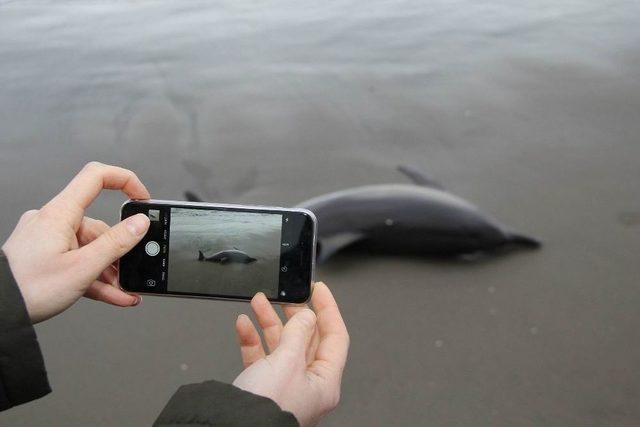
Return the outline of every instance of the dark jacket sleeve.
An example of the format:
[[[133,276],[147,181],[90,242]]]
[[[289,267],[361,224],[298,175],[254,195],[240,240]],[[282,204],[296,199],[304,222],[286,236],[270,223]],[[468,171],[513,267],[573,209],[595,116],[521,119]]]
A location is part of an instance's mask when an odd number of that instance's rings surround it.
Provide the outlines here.
[[[266,427],[285,426],[298,427],[299,425],[293,414],[281,410],[276,403],[269,399],[242,390],[232,385],[213,381],[208,381],[202,383],[185,385],[179,388],[167,404],[154,424],[155,427],[180,426],[217,426],[234,427],[245,426]]]
[[[41,397],[51,392],[42,356],[35,332],[31,324],[22,296],[10,270],[8,262],[4,255],[0,250],[0,411]]]

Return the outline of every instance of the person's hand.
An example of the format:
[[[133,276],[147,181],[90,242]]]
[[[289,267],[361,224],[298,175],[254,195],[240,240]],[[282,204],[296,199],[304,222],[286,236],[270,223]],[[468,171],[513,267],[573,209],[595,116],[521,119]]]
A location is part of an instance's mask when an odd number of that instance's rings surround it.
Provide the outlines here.
[[[315,284],[311,301],[314,312],[305,306],[284,306],[283,310],[288,320],[284,327],[279,317],[263,293],[259,293],[251,301],[252,308],[262,329],[266,344],[270,354],[266,355],[260,336],[250,318],[243,314],[237,318],[236,327],[243,363],[246,369],[232,382],[236,387],[273,400],[284,410],[292,412],[302,427],[316,424],[321,417],[336,407],[339,401],[341,380],[349,345],[349,336],[335,300],[327,286],[320,282]]]
[[[140,296],[127,294],[118,287],[116,261],[134,247],[143,237],[149,226],[149,219],[142,213],[128,218],[111,228],[104,222],[84,216],[84,211],[105,188],[121,190],[132,199],[150,199],[149,192],[133,172],[118,167],[92,162],[84,167],[65,189],[39,210],[32,210],[23,214],[12,234],[2,247],[23,297],[32,323],[43,321],[67,309],[83,295],[93,299],[119,306],[137,305],[140,301]]]

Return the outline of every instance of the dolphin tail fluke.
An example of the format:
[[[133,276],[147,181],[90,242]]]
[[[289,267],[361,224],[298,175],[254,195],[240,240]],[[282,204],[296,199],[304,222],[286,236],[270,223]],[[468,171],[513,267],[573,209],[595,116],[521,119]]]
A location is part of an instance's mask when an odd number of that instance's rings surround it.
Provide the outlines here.
[[[508,233],[508,242],[515,245],[531,249],[537,249],[541,247],[542,243],[538,240],[532,237],[517,233]]]
[[[200,261],[204,261],[205,259],[205,257],[202,251],[199,250],[198,252],[199,252],[198,260]]]

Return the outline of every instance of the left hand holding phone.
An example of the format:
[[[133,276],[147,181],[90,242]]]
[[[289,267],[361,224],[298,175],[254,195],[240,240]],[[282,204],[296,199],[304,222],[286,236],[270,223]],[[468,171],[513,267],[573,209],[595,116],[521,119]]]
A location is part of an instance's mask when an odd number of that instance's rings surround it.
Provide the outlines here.
[[[44,321],[67,309],[83,296],[118,306],[134,306],[140,302],[140,296],[127,293],[120,289],[117,282],[117,268],[113,263],[129,251],[142,239],[149,227],[149,220],[143,213],[130,217],[112,227],[99,220],[84,216],[85,211],[104,189],[120,190],[133,199],[148,199],[151,195],[136,175],[127,169],[91,162],[85,166],[61,192],[39,210],[32,210],[23,214],[11,235],[2,247],[23,297],[32,323]]]

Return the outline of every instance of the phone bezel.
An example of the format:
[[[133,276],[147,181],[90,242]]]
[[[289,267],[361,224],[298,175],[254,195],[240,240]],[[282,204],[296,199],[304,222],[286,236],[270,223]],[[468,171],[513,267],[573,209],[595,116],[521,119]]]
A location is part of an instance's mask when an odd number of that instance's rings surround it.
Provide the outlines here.
[[[125,207],[130,203],[139,203],[153,205],[160,205],[170,207],[181,207],[206,208],[241,211],[264,211],[278,213],[299,213],[305,215],[311,220],[312,228],[311,263],[309,290],[305,300],[295,301],[288,301],[280,299],[279,293],[277,299],[269,298],[269,301],[276,304],[302,304],[306,303],[310,300],[313,288],[315,273],[316,257],[317,235],[317,217],[309,210],[301,208],[290,208],[273,206],[255,205],[245,205],[221,203],[195,202],[173,200],[151,199],[142,200],[140,199],[128,199],[120,206],[120,218],[123,219],[123,212]],[[238,297],[220,296],[179,294],[167,292],[151,292],[145,291],[131,290],[129,291],[144,295],[197,299],[206,299],[249,302],[252,297]],[[118,278],[120,282],[121,269],[118,269]]]

